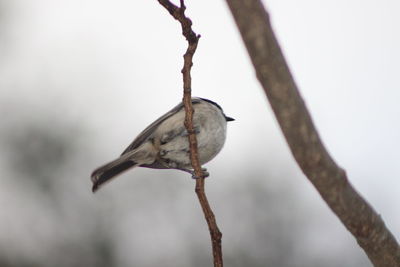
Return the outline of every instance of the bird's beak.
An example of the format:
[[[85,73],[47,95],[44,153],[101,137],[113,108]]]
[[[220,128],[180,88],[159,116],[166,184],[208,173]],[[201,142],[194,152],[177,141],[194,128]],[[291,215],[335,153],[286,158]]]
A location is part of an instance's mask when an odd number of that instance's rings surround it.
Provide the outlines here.
[[[227,116],[225,116],[226,121],[235,121],[235,119]]]

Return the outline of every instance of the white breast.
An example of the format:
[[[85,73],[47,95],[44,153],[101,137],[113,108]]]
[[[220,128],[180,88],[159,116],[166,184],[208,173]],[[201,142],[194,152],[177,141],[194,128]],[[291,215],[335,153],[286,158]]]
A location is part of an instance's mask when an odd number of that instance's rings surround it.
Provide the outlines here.
[[[200,164],[203,164],[213,159],[221,150],[225,142],[226,136],[226,120],[220,109],[213,105],[207,102],[202,102],[202,103],[194,105],[195,110],[193,119],[195,130],[198,130],[197,138]],[[184,127],[184,121],[185,113],[183,109],[181,111],[165,121],[159,126],[157,132],[164,134],[171,131],[171,129],[176,129],[176,133],[182,133],[177,135],[172,139],[165,143],[160,145],[160,155],[162,159],[181,168],[191,168],[188,139],[186,130]]]

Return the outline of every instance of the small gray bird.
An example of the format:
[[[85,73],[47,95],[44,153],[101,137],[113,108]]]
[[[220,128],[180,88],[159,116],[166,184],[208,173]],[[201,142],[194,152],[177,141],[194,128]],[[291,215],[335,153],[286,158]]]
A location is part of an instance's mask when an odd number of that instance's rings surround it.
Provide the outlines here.
[[[137,166],[158,169],[176,169],[191,173],[195,179],[190,160],[190,153],[187,130],[184,125],[185,113],[183,103],[179,103],[177,106],[151,124],[143,131],[136,138],[123,152],[119,158],[94,170],[91,176],[93,184],[92,191],[94,192],[103,184],[112,178],[126,170]],[[202,98],[192,98],[192,103],[194,111],[193,120],[193,125],[197,138],[200,165],[213,159],[221,150],[225,142],[227,121],[233,121],[234,119],[226,116],[220,106],[216,103],[210,100]]]

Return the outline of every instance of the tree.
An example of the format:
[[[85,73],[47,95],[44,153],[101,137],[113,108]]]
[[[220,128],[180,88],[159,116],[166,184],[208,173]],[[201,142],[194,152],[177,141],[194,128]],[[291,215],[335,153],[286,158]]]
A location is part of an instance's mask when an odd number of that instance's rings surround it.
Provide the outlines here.
[[[303,172],[315,187],[324,200],[355,238],[375,266],[400,266],[400,249],[398,243],[381,218],[353,187],[350,183],[344,170],[336,164],[323,145],[309,113],[300,94],[284,58],[269,21],[269,16],[260,0],[226,0],[238,27],[256,72],[258,78],[270,103],[279,124],[293,155]],[[190,44],[185,55],[185,64],[182,72],[184,76],[184,98],[188,120],[186,126],[189,133],[192,126],[190,118],[192,110],[190,106],[190,68],[192,64],[192,57],[196,49],[199,36],[195,35],[191,29],[191,22],[184,14],[185,8],[184,1],[181,0],[179,8],[167,0],[158,0],[182,26],[182,32]],[[200,193],[199,198],[209,226],[213,246],[214,266],[222,266],[221,237],[213,214],[208,205],[204,192],[204,180],[200,179],[196,186],[196,192]],[[197,146],[194,133],[189,138],[191,145],[192,164],[197,174],[201,176],[201,170],[197,158]]]

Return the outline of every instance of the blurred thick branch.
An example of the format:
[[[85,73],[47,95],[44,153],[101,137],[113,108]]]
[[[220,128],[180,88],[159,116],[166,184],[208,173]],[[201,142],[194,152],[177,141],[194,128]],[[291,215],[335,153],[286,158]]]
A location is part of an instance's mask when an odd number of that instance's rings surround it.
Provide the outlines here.
[[[221,242],[222,236],[216,223],[215,217],[207,199],[204,188],[204,176],[198,157],[197,141],[193,125],[193,115],[194,111],[192,106],[191,97],[191,77],[190,72],[193,64],[192,59],[197,47],[198,41],[201,35],[197,35],[191,28],[192,23],[190,19],[185,16],[185,8],[184,1],[180,0],[180,7],[176,6],[168,0],[157,0],[163,6],[164,6],[173,17],[180,22],[182,29],[182,33],[188,42],[188,47],[186,52],[184,55],[184,65],[182,70],[183,78],[183,86],[184,90],[183,101],[185,109],[185,126],[189,134],[190,153],[191,163],[197,177],[195,190],[208,225],[211,237],[214,262],[214,266],[219,267],[223,266]]]
[[[400,266],[400,251],[398,243],[392,234],[386,227],[383,220],[373,209],[355,190],[348,180],[345,171],[336,164],[325,148],[315,128],[310,115],[294,81],[274,34],[269,20],[269,16],[260,0],[226,0],[235,20],[253,64],[258,79],[263,87],[287,142],[296,160],[303,172],[315,187],[325,201],[346,227],[351,232],[370,259],[374,266],[385,267],[391,267]]]

